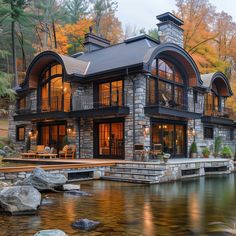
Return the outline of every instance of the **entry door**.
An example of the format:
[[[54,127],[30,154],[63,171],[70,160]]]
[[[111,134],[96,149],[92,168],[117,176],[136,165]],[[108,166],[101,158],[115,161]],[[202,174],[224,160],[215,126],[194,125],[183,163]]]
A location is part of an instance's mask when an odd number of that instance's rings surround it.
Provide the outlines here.
[[[186,125],[179,124],[159,123],[154,123],[152,126],[152,146],[154,147],[155,144],[160,144],[162,148],[162,151],[166,153],[170,153],[173,157],[186,157]]]
[[[59,124],[55,125],[51,124],[41,124],[39,127],[39,137],[38,144],[47,146],[52,147],[53,147],[58,151],[62,149],[63,147],[63,140],[66,135],[66,125],[64,124]]]
[[[96,147],[95,148],[96,152],[96,156],[104,158],[112,158],[123,159],[124,157],[124,134],[123,129],[124,125],[123,122],[113,122],[109,123],[105,122],[107,123],[98,123],[96,129],[97,139],[95,142]]]

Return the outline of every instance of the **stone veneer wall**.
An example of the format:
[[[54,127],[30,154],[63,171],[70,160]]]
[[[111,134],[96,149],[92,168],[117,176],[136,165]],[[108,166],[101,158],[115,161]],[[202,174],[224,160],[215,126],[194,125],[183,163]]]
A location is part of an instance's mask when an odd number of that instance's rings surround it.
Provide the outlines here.
[[[146,146],[150,146],[150,133],[145,136],[144,133],[144,127],[146,126],[150,128],[150,118],[144,115],[144,108],[146,104],[146,78],[143,74],[139,74],[134,76],[128,76],[125,78],[124,85],[126,97],[126,104],[130,109],[129,115],[125,117],[125,160],[131,160],[135,159],[134,155],[134,151],[133,146],[134,148],[133,129],[133,96],[135,96],[135,125],[134,123],[135,129],[135,144],[143,144]],[[134,82],[134,87],[135,93],[133,94],[133,84]]]
[[[161,44],[162,43],[167,43],[165,42],[174,43],[180,46],[181,47],[183,47],[183,29],[178,26],[174,23],[170,21],[165,21],[167,22],[164,22],[157,24],[158,28],[159,31],[163,33],[162,34],[160,37]]]

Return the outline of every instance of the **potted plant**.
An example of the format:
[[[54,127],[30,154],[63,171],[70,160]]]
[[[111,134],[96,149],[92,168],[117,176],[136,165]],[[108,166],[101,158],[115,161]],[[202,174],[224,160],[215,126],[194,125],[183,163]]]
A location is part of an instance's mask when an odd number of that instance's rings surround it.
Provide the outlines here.
[[[31,145],[31,139],[29,135],[28,134],[25,147],[26,151],[26,152],[30,151]]]
[[[198,150],[197,152],[197,147],[196,142],[193,142],[190,147],[190,152],[189,150],[190,154],[191,159],[192,158],[196,158],[197,156]]]
[[[219,136],[215,138],[214,145],[214,156],[215,158],[220,155],[219,154],[221,147],[221,136],[220,138]]]
[[[208,158],[210,154],[210,151],[208,147],[205,147],[205,149],[204,147],[202,151],[203,157]]]
[[[229,146],[224,146],[221,151],[221,156],[224,158],[232,158],[233,156],[233,152]]]

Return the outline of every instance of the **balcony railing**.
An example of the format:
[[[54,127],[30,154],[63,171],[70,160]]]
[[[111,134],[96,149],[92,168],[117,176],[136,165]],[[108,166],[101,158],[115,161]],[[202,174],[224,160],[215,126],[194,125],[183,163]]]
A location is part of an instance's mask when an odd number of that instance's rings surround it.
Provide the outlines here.
[[[118,91],[114,93],[105,93],[99,94],[99,99],[95,100],[94,102],[93,97],[94,96],[82,95],[74,95],[72,101],[72,108],[74,111],[85,110],[100,108],[119,107],[123,107],[124,105],[124,100],[125,100],[122,92],[120,91]]]
[[[154,95],[149,96],[147,100],[147,106],[153,106],[158,105],[162,107],[170,108],[180,110],[187,110],[187,105],[184,103],[183,94],[179,95],[177,94],[176,93],[174,97],[169,91],[163,90],[158,90],[158,101],[156,100],[156,96]]]
[[[49,99],[41,99],[39,103],[38,101],[38,104],[36,99],[32,99],[26,102],[26,105],[23,107],[17,108],[19,109],[15,112],[19,114],[24,114],[40,112],[51,112],[60,111],[69,112],[70,110],[70,102],[71,104],[70,98],[63,98],[59,96],[60,97],[52,97]]]
[[[206,104],[204,108],[204,115],[207,116],[211,116],[223,118],[227,118],[229,119],[233,117],[233,110],[230,108],[224,107],[220,109],[215,108],[211,105],[210,104]]]

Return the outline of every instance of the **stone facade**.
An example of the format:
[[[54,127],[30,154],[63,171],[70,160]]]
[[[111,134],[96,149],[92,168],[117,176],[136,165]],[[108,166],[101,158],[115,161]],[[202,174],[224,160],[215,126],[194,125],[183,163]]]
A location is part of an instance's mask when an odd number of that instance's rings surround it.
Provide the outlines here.
[[[161,32],[160,39],[161,42],[164,43],[174,43],[180,46],[181,47],[183,47],[183,29],[178,26],[172,22],[171,21],[168,21],[164,22],[157,24],[159,32]]]

